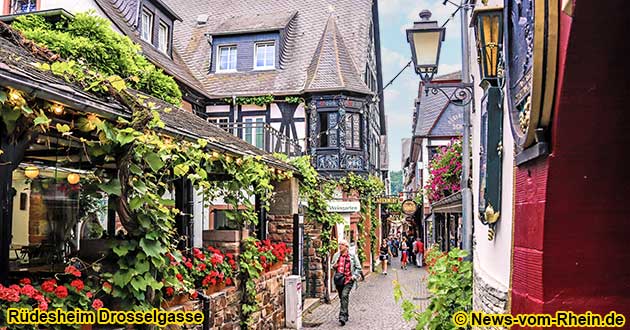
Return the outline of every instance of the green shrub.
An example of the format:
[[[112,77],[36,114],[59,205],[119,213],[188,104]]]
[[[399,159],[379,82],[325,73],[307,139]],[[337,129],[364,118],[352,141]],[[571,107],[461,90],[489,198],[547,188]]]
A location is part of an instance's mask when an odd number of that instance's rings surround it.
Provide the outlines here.
[[[174,79],[152,64],[142,55],[140,46],[134,43],[126,36],[119,34],[112,29],[110,23],[107,19],[96,16],[94,12],[79,13],[72,19],[63,19],[55,24],[49,23],[42,16],[34,15],[19,16],[12,26],[23,33],[25,37],[47,47],[64,58],[74,60],[88,64],[90,67],[106,76],[118,75],[125,79],[129,87],[139,90],[178,106],[181,104],[182,94]]]

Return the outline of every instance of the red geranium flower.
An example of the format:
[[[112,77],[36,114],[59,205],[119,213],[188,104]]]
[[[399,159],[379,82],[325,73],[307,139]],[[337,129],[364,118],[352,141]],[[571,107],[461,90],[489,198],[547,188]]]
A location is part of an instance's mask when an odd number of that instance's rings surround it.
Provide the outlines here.
[[[58,286],[54,291],[55,294],[58,298],[63,299],[67,297],[68,295],[68,291],[66,287],[64,286]]]
[[[44,282],[43,283],[41,286],[42,290],[49,293],[54,291],[56,286],[56,281],[54,280],[48,280]]]
[[[172,296],[174,293],[174,289],[171,287],[167,287],[165,291],[167,296]]]
[[[87,292],[86,295],[86,297],[91,299],[93,296],[92,292]]]
[[[194,268],[193,267],[193,266],[192,262],[189,261],[185,263],[185,266],[190,269]]]
[[[198,265],[198,270],[201,271],[207,270],[206,269],[206,264],[202,264],[204,263]]]
[[[30,279],[28,278],[24,278],[19,281],[19,283],[22,285],[28,285],[32,284]]]
[[[95,299],[92,304],[92,307],[96,310],[97,310],[103,307],[103,302],[99,299]]]
[[[83,281],[79,279],[76,279],[72,281],[70,285],[75,288],[78,292],[82,291],[84,287],[84,285]]]
[[[181,282],[183,281],[183,277],[182,275],[178,273],[177,275],[176,273],[176,278]]]
[[[36,293],[37,292],[35,288],[32,285],[28,284],[21,288],[21,294],[25,295],[32,298]]]
[[[232,285],[232,280],[231,278],[227,278],[225,282],[227,286],[228,284],[228,286]]]
[[[196,299],[198,295],[197,291],[196,291],[190,296],[194,299]]]
[[[38,309],[42,310],[43,311],[47,311],[48,309],[48,304],[46,300],[44,299],[38,301]]]
[[[77,277],[81,277],[81,272],[75,267],[71,265],[65,268],[65,273],[67,274],[71,274]]]

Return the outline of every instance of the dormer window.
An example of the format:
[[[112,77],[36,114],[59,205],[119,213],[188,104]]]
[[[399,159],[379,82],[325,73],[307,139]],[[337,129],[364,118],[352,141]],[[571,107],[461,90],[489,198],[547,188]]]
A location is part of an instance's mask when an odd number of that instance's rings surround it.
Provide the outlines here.
[[[141,38],[145,41],[149,43],[152,43],[153,35],[153,14],[147,10],[143,10],[142,12],[141,21]]]
[[[227,46],[219,46],[219,60],[217,64],[217,72],[235,72],[237,69],[237,45],[231,45]]]
[[[258,70],[271,69],[275,69],[275,42],[271,41],[272,42],[264,42],[256,43],[255,48],[255,57],[254,69]]]
[[[169,40],[170,40],[169,36],[170,30],[168,25],[161,21],[160,21],[158,33],[158,49],[162,52],[166,54],[168,53],[169,45]]]

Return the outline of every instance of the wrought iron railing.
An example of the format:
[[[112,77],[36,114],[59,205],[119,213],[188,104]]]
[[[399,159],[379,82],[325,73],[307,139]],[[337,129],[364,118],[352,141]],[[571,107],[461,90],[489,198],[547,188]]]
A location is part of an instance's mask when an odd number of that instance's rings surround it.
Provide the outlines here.
[[[302,155],[302,148],[298,141],[290,138],[276,130],[269,124],[262,122],[231,122],[227,123],[213,123],[220,127],[251,144],[269,153],[281,153],[290,156],[298,156]]]

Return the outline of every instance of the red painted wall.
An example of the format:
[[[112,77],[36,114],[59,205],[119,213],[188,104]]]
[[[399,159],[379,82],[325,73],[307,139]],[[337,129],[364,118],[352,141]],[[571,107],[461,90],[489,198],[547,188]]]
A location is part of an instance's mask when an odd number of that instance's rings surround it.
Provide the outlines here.
[[[561,20],[559,79],[552,127],[551,156],[520,167],[517,171],[516,183],[512,302],[512,313],[553,312],[557,310],[570,310],[581,312],[607,313],[612,310],[625,314],[630,328],[630,61],[630,47],[624,15],[630,8],[628,1],[598,1],[576,0],[573,19],[563,14]]]

